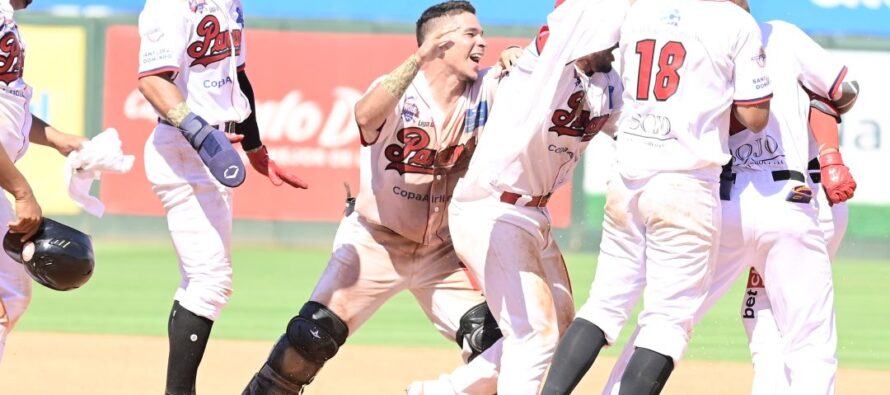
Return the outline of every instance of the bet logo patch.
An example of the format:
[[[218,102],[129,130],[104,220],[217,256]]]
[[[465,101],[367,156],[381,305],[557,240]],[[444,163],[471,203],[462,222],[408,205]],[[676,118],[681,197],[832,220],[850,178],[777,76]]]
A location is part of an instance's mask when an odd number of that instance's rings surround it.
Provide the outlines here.
[[[795,187],[791,190],[786,198],[787,201],[797,203],[801,203],[805,204],[811,202],[813,195],[813,191],[808,186],[802,185]]]

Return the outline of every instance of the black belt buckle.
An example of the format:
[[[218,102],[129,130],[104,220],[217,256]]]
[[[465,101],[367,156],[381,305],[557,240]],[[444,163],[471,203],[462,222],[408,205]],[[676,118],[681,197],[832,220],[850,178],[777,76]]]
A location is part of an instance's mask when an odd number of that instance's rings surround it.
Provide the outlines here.
[[[807,204],[811,202],[813,195],[812,189],[805,185],[794,186],[785,199],[790,202],[797,203]]]

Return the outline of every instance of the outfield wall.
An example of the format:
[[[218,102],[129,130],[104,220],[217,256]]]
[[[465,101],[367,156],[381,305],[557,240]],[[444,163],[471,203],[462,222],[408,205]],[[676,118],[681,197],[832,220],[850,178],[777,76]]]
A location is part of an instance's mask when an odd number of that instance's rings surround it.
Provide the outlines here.
[[[414,40],[411,25],[252,19],[246,37],[250,54],[247,66],[258,95],[258,116],[264,139],[279,162],[311,183],[308,192],[273,187],[254,171],[236,195],[236,241],[327,246],[342,210],[345,181],[356,191],[358,183],[358,150],[357,133],[350,109],[368,83],[401,62]],[[134,16],[98,18],[68,18],[23,14],[19,17],[28,47],[28,80],[36,89],[32,110],[66,132],[93,134],[111,125],[120,131],[126,152],[138,155],[135,171],[126,175],[106,175],[94,190],[107,204],[109,213],[102,222],[82,215],[61,189],[61,160],[53,152],[37,147],[26,158],[22,166],[34,186],[47,215],[61,216],[101,237],[166,238],[162,209],[145,179],[141,158],[143,144],[154,123],[155,115],[135,88],[137,39]],[[890,43],[883,41],[832,37],[821,40],[849,64],[854,77],[863,82],[863,94],[857,106],[845,119],[842,142],[847,160],[860,185],[852,210],[845,253],[890,258],[890,233],[886,225],[890,217],[890,197],[880,159],[890,157],[884,137],[890,126],[890,113],[884,110],[876,86],[890,86],[882,67],[890,63]],[[602,216],[603,169],[610,155],[608,144],[594,141],[576,175],[575,184],[583,187],[563,189],[551,208],[563,245],[569,249],[594,249],[598,242]],[[490,51],[483,63],[492,63],[500,49],[513,44],[525,44],[535,28],[497,27],[488,29]]]

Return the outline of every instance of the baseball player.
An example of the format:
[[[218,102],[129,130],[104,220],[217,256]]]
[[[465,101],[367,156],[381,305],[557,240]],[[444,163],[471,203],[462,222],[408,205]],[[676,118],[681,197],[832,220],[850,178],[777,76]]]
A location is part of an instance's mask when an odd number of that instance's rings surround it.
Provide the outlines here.
[[[537,394],[559,337],[573,317],[574,309],[570,284],[562,255],[551,233],[550,218],[546,206],[551,194],[570,179],[573,171],[589,141],[600,131],[615,132],[613,111],[619,111],[621,86],[618,74],[611,69],[612,51],[617,43],[617,26],[627,8],[627,1],[603,1],[591,6],[584,1],[569,1],[557,8],[536,41],[526,49],[499,88],[497,103],[466,177],[458,183],[450,211],[451,231],[456,251],[482,287],[486,300],[504,335],[500,374],[496,393],[509,394]],[[552,90],[540,89],[539,79],[554,76]],[[585,18],[599,18],[588,25],[576,23]],[[610,19],[615,30],[607,34]],[[535,114],[525,119],[519,114]],[[526,111],[532,105],[541,107]]]
[[[758,26],[750,15],[732,3],[676,0],[638,0],[629,10],[621,30],[620,45],[625,102],[616,145],[617,169],[609,181],[598,267],[589,298],[576,317],[557,350],[543,394],[569,394],[589,368],[603,346],[614,342],[643,289],[644,303],[639,318],[640,332],[623,378],[620,394],[659,394],[688,345],[695,313],[705,300],[719,242],[721,215],[718,192],[721,167],[731,158],[727,145],[731,112],[746,126],[756,132],[767,126],[771,93]]]
[[[255,114],[255,98],[245,70],[245,54],[243,8],[240,0],[148,0],[139,17],[140,46],[139,89],[158,113],[159,123],[147,140],[144,151],[146,174],[166,211],[168,227],[179,261],[181,281],[175,295],[168,323],[169,351],[166,385],[166,394],[194,394],[197,371],[213,324],[228,301],[232,291],[232,266],[230,248],[232,220],[232,188],[244,180],[243,164],[230,143],[240,142],[253,168],[277,185],[284,183],[296,188],[307,188],[306,183],[277,167],[261,142]]]
[[[4,152],[0,157],[0,187],[14,197],[15,207],[11,206],[7,199],[0,199],[0,235],[8,231],[21,234],[21,241],[29,240],[38,229],[42,219],[42,211],[28,182],[13,164],[24,156],[30,142],[55,148],[63,157],[80,148],[85,138],[60,132],[29,112],[29,107],[33,90],[23,79],[26,49],[14,17],[14,12],[27,8],[31,0],[0,0],[0,143]],[[0,253],[0,361],[3,354],[6,338],[28,307],[31,297],[31,278],[27,275],[23,265],[15,261],[6,254]]]
[[[856,99],[857,85],[843,82],[847,69],[834,61],[829,54],[793,25],[775,21],[760,25],[769,63],[768,70],[775,93],[771,106],[771,120],[762,134],[740,129],[728,139],[734,161],[725,174],[721,195],[723,202],[723,225],[719,257],[712,284],[705,301],[694,317],[697,322],[732,284],[742,270],[749,265],[772,274],[769,281],[781,283],[767,291],[760,276],[752,268],[742,307],[742,314],[755,366],[754,394],[788,393],[812,394],[833,393],[836,344],[829,263],[840,242],[845,226],[845,210],[841,208],[836,216],[829,204],[839,204],[851,197],[856,185],[845,165],[829,156],[838,155],[838,129],[835,122],[841,108],[848,110]],[[603,394],[614,394],[631,351],[627,346],[611,375]],[[813,199],[812,189],[821,181],[826,192]],[[834,98],[826,101],[812,99],[808,91]],[[822,162],[821,173],[808,173],[819,168]],[[837,225],[832,223],[832,216],[838,219]],[[819,160],[809,160],[818,153]]]
[[[453,250],[448,222],[448,206],[455,184],[465,173],[492,106],[498,81],[494,70],[480,70],[479,63],[487,46],[473,6],[465,1],[447,1],[426,9],[417,22],[417,49],[399,67],[375,81],[355,106],[355,117],[360,130],[362,149],[361,184],[354,210],[340,222],[329,262],[309,300],[289,323],[264,364],[245,389],[243,394],[300,394],[324,365],[381,305],[400,291],[410,290],[433,325],[447,338],[455,340],[467,353],[468,363],[436,380],[413,382],[406,391],[410,394],[494,394],[500,356],[500,333],[481,295]]]

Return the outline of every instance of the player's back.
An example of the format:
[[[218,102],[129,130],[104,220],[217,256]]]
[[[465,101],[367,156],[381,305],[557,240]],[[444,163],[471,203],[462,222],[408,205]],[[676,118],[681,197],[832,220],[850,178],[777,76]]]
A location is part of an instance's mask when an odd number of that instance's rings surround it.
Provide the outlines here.
[[[810,159],[818,155],[816,144],[810,144],[810,134],[808,128],[808,120],[810,109],[810,98],[802,86],[822,97],[834,96],[846,73],[846,67],[820,46],[796,26],[782,21],[773,21],[760,24],[768,63],[768,68],[774,93],[770,106],[770,119],[764,130],[759,133],[744,130],[730,137],[729,145],[733,155],[733,171],[790,170],[806,173]]]
[[[623,170],[662,171],[685,171],[704,169],[715,171],[730,159],[725,148],[732,102],[754,102],[768,99],[770,93],[768,79],[763,68],[764,61],[759,32],[753,18],[740,7],[731,2],[691,0],[639,0],[629,11],[621,32],[622,79],[625,86],[624,100],[625,106],[621,122],[618,153]]]

